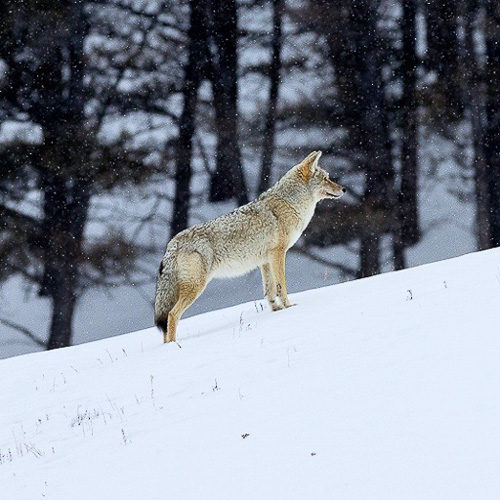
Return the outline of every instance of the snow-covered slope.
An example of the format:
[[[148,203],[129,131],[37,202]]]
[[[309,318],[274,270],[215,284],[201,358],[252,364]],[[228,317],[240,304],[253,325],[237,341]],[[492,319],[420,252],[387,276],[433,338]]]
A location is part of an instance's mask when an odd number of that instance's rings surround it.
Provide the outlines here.
[[[2,498],[17,499],[217,499],[496,499],[500,498],[500,250],[492,250],[403,271],[293,295],[298,306],[272,314],[262,302],[250,303],[182,320],[178,331],[179,345],[162,345],[160,333],[152,329],[52,352],[28,355],[0,361],[0,479]]]

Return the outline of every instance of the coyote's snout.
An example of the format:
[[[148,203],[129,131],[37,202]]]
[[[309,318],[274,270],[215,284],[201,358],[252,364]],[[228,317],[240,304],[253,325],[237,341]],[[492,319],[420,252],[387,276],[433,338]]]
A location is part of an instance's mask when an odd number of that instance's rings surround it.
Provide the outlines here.
[[[182,314],[202,292],[213,277],[228,277],[242,275],[257,267],[261,269],[264,293],[273,311],[291,306],[287,293],[285,279],[285,256],[287,251],[298,239],[311,220],[317,202],[326,198],[339,198],[345,193],[346,189],[329,179],[329,174],[317,165],[321,154],[319,150],[311,154],[288,172],[271,188],[254,201],[235,210],[229,214],[203,224],[196,225],[177,234],[168,244],[160,265],[157,281],[154,309],[155,323],[163,332],[165,342],[175,341],[177,324]]]

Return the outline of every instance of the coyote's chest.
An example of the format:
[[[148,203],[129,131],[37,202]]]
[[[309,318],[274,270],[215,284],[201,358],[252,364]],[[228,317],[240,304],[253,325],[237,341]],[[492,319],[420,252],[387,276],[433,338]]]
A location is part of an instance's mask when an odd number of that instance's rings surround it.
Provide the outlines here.
[[[310,222],[314,213],[315,208],[315,204],[308,207],[300,214],[300,218],[295,226],[295,227],[290,228],[289,237],[287,248],[288,249],[294,245],[300,237]]]

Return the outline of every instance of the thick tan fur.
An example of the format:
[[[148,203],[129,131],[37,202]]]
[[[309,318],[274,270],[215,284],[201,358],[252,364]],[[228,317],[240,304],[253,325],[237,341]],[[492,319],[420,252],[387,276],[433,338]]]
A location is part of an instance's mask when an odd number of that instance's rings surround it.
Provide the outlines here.
[[[163,332],[164,342],[175,342],[177,324],[183,313],[203,291],[212,277],[228,277],[242,275],[257,267],[261,269],[264,293],[273,311],[292,306],[287,295],[285,277],[285,258],[287,250],[295,243],[311,220],[317,202],[325,198],[339,198],[346,191],[340,185],[330,180],[327,173],[317,165],[321,154],[319,150],[311,154],[288,172],[272,187],[257,199],[219,218],[190,228],[181,232],[170,241],[161,262],[157,280],[155,303],[155,323]]]

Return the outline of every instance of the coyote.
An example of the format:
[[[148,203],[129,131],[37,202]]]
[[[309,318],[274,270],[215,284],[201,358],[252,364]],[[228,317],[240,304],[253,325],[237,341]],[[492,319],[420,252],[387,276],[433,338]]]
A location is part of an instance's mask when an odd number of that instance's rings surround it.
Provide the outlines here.
[[[261,269],[264,293],[273,311],[292,306],[287,295],[285,280],[285,256],[287,251],[298,239],[312,218],[317,202],[326,198],[339,198],[345,193],[346,189],[329,179],[329,174],[317,165],[322,151],[315,151],[285,174],[276,184],[253,201],[211,221],[189,228],[177,234],[168,244],[160,265],[157,279],[154,309],[155,324],[162,330],[165,344],[176,340],[176,328],[181,315],[203,291],[210,280],[215,277],[230,277],[242,275],[257,267]]]

